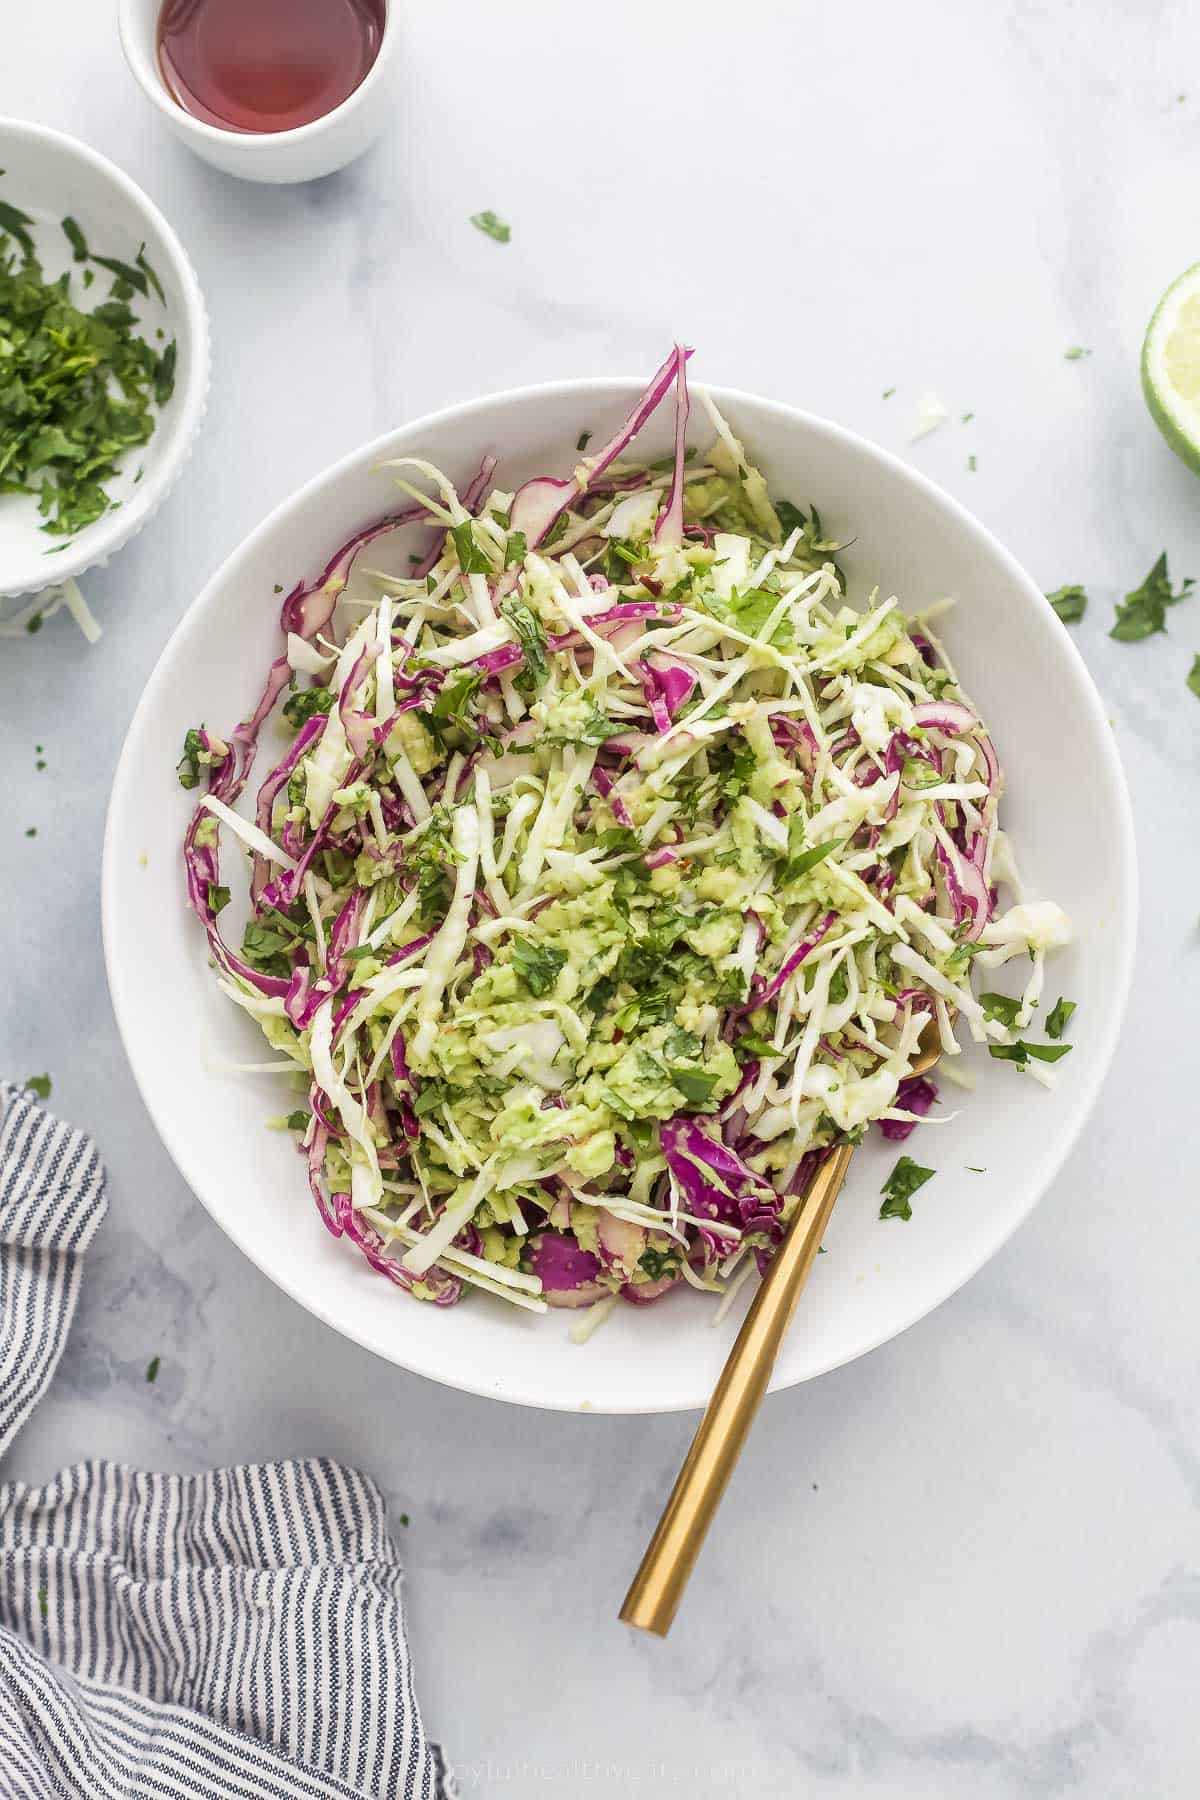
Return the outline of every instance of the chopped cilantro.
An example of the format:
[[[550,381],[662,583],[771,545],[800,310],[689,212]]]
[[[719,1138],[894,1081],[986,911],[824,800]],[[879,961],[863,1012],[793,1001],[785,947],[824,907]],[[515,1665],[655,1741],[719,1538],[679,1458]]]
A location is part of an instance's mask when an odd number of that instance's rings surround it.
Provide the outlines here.
[[[1048,593],[1046,598],[1058,617],[1065,623],[1075,623],[1083,618],[1087,605],[1087,593],[1082,585],[1070,584]]]
[[[969,472],[976,472],[977,468],[977,459],[974,453],[968,455],[967,464],[967,468]]]
[[[311,1116],[308,1112],[302,1109],[298,1109],[288,1114],[286,1118],[286,1125],[289,1130],[303,1132],[307,1130],[309,1120]]]
[[[785,884],[794,881],[820,863],[839,847],[841,840],[828,840],[821,844],[804,849],[793,855],[789,855],[781,871],[781,879]]]
[[[319,687],[308,687],[289,696],[282,708],[283,717],[298,730],[315,714],[331,712],[334,696],[332,689]]]
[[[85,262],[89,259],[90,251],[83,233],[76,221],[72,217],[68,216],[61,221],[63,230],[72,248],[74,262]]]
[[[1126,594],[1124,600],[1116,605],[1116,621],[1108,635],[1120,642],[1135,642],[1166,629],[1165,614],[1166,608],[1186,598],[1194,583],[1191,578],[1185,578],[1178,593],[1172,592],[1168,570],[1167,553],[1163,551],[1140,586]]]
[[[883,391],[882,398],[886,400],[894,396],[897,390],[894,386]]]
[[[498,243],[509,243],[511,236],[511,227],[489,209],[470,216],[470,221],[478,229]]]
[[[540,997],[549,992],[566,962],[566,951],[553,946],[540,944],[522,937],[514,937],[512,941],[514,967],[534,995]]]
[[[540,620],[527,603],[513,594],[501,601],[499,609],[512,626],[524,653],[525,665],[537,686],[543,685],[548,675],[545,632]]]
[[[1190,692],[1200,699],[1200,653],[1194,657],[1191,669],[1186,679],[1186,684]]]
[[[1065,351],[1064,356],[1065,360],[1072,361],[1077,361],[1085,358],[1091,356],[1091,349],[1079,346],[1072,346]]]
[[[219,914],[230,901],[231,895],[230,887],[210,882],[207,888],[207,899],[209,907],[214,914]]]
[[[585,452],[592,435],[591,431],[585,430],[580,434],[576,444],[576,451],[581,454]]]
[[[25,830],[24,835],[28,838],[33,838],[37,836],[37,827],[30,827]]]
[[[49,1100],[52,1089],[52,1079],[48,1073],[27,1077],[24,1086],[34,1093],[43,1102]]]
[[[679,1253],[673,1250],[665,1251],[649,1247],[639,1256],[639,1268],[652,1280],[657,1280],[668,1274],[676,1273],[679,1268]]]
[[[45,1620],[48,1616],[48,1592],[45,1582],[39,1585],[37,1593],[37,1597],[40,1615]]]
[[[77,261],[89,259],[117,275],[113,297],[88,314],[71,303],[69,273],[52,282],[45,281],[28,228],[33,222],[17,208],[0,201],[0,333],[4,372],[0,387],[0,493],[22,493],[36,497],[46,533],[67,539],[114,506],[107,488],[128,449],[148,442],[156,425],[151,403],[168,399],[174,381],[174,344],[160,356],[137,332],[135,315],[124,302],[133,291],[145,294],[161,285],[143,257],[133,266],[93,255],[74,219],[65,219],[62,227]]]
[[[984,992],[979,997],[986,1018],[996,1020],[1010,1029],[1015,1025],[1021,1010],[1021,1000],[993,992]]]
[[[911,1196],[935,1175],[935,1170],[919,1166],[909,1156],[901,1156],[880,1191],[884,1198],[879,1215],[881,1219],[897,1217],[907,1221],[912,1217]]]
[[[417,1117],[422,1117],[436,1109],[442,1102],[442,1093],[435,1083],[426,1083],[413,1102],[413,1110]]]
[[[1036,1045],[1019,1039],[1012,1045],[989,1044],[989,1053],[995,1059],[1012,1061],[1022,1068],[1026,1066],[1031,1058],[1053,1064],[1070,1052],[1073,1046],[1066,1044]]]
[[[161,1361],[160,1356],[156,1354],[151,1359],[147,1367],[145,1378],[148,1383],[154,1383],[158,1375]]]
[[[461,569],[467,574],[492,574],[492,565],[475,539],[470,520],[465,520],[452,528],[451,533]]]
[[[1060,997],[1048,1017],[1046,1023],[1047,1036],[1054,1040],[1061,1040],[1068,1024],[1076,1008],[1076,1003]]]
[[[506,568],[523,565],[527,554],[527,542],[525,534],[519,531],[511,531],[505,547],[504,566]]]
[[[671,1082],[690,1104],[699,1106],[707,1103],[710,1099],[718,1077],[705,1071],[679,1067],[671,1067],[669,1071]]]

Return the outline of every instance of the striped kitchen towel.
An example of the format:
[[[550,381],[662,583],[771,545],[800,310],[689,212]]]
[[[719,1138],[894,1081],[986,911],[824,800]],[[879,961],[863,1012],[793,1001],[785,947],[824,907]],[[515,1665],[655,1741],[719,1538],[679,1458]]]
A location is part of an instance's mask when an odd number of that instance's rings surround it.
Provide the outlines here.
[[[371,1480],[328,1459],[308,1459],[182,1476],[140,1472],[100,1460],[76,1464],[39,1489],[16,1482],[0,1485],[0,1800],[326,1800],[450,1800],[454,1787],[437,1746],[427,1739],[416,1702],[401,1602],[401,1566],[387,1528],[383,1498]],[[0,1082],[0,1453],[28,1415],[55,1371],[76,1302],[84,1253],[106,1210],[104,1169],[87,1135],[62,1125],[20,1089]]]

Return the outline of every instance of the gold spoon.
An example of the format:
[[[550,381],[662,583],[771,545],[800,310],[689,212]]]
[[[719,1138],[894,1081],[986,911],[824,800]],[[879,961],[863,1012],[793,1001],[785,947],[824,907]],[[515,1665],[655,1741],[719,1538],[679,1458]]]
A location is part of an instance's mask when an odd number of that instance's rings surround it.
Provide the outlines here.
[[[749,1308],[654,1533],[620,1611],[622,1621],[663,1637],[669,1631],[688,1579],[769,1382],[778,1353],[825,1232],[855,1146],[843,1144],[825,1160],[796,1211]],[[936,1023],[931,1020],[923,1033],[911,1075],[923,1074],[937,1062],[941,1047]]]

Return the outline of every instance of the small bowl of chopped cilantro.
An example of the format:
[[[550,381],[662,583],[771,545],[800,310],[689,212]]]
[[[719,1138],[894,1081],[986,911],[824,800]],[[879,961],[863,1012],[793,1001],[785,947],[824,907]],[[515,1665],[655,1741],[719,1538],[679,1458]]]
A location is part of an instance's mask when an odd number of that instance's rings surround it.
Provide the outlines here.
[[[177,236],[145,194],[115,166],[80,142],[50,128],[0,119],[0,623],[20,620],[31,604],[14,605],[14,598],[61,586],[108,557],[140,530],[173,485],[203,414],[208,384],[208,332],[204,305],[195,275]]]

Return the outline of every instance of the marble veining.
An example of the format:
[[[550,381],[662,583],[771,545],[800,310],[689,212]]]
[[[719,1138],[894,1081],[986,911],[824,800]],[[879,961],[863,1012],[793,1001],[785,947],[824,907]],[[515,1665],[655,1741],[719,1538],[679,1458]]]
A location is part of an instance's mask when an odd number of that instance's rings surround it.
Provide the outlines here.
[[[0,1070],[53,1073],[57,1106],[98,1135],[111,1173],[111,1207],[55,1388],[10,1455],[5,1474],[40,1480],[65,1461],[98,1452],[170,1468],[321,1450],[372,1469],[407,1526],[409,1622],[427,1717],[457,1762],[466,1796],[861,1796],[865,1800],[1180,1797],[1196,1792],[1195,1696],[1200,1675],[1196,1278],[1200,1236],[1194,1144],[1200,861],[1191,784],[1200,765],[1200,709],[1183,682],[1200,640],[1200,599],[1173,610],[1168,637],[1125,647],[1106,638],[1113,604],[1166,546],[1177,574],[1200,573],[1200,490],[1153,433],[1137,389],[1139,335],[1163,286],[1198,255],[1192,220],[1200,141],[1199,32],[1189,9],[1005,5],[827,8],[610,5],[597,14],[523,0],[500,16],[482,0],[405,10],[402,91],[391,133],[360,164],[311,189],[256,189],[219,176],[166,136],[124,73],[110,8],[65,0],[24,12],[0,62],[0,110],[73,130],[128,170],[164,209],[193,257],[211,309],[215,361],[210,415],[184,479],[147,532],[86,584],[106,636],[89,650],[66,618],[0,653],[3,993]],[[1145,902],[1130,1020],[1095,1118],[1041,1208],[984,1273],[935,1315],[868,1359],[768,1403],[670,1642],[628,1636],[615,1609],[690,1431],[688,1419],[573,1418],[493,1407],[383,1366],[304,1315],[240,1257],[182,1185],[153,1134],[118,1047],[101,965],[97,887],[104,804],[126,721],[170,627],[208,574],[273,504],[355,444],[429,408],[523,381],[651,368],[675,333],[699,345],[706,375],[825,412],[909,457],[971,506],[1046,586],[1086,582],[1092,607],[1076,634],[1110,712],[1134,793]],[[908,441],[919,393],[935,388],[951,419],[918,446]],[[505,248],[472,231],[467,215],[489,205],[513,224]]]

